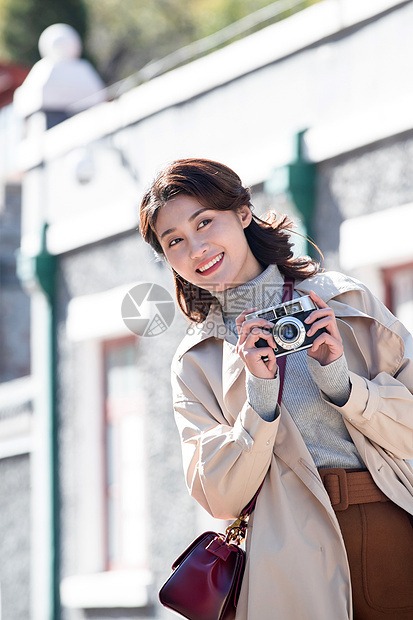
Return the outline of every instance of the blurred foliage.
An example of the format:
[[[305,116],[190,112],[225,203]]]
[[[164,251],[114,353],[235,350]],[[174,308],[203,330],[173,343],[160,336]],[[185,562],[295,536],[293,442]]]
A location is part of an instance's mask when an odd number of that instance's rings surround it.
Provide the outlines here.
[[[31,66],[39,59],[38,42],[40,35],[49,25],[56,23],[65,23],[74,27],[84,41],[87,36],[88,24],[88,12],[85,0],[0,0],[0,52],[2,60],[14,61],[24,65]]]
[[[0,0],[0,53],[4,58],[31,65],[38,59],[37,41],[44,28],[54,22],[69,23],[77,29],[85,43],[86,56],[92,61],[105,81],[109,84],[133,74],[152,61],[163,57],[182,47],[222,29],[256,11],[271,4],[278,4],[269,0],[77,0]],[[304,0],[270,21],[276,21],[321,0]],[[286,0],[277,0],[282,3]]]
[[[268,5],[275,4],[273,0],[151,0],[121,0],[87,0],[90,11],[91,29],[87,47],[91,55],[95,59],[98,70],[107,83],[121,79],[136,72],[150,62],[159,59],[192,42],[208,36],[223,28]],[[283,18],[321,0],[304,0],[285,12],[279,18]]]

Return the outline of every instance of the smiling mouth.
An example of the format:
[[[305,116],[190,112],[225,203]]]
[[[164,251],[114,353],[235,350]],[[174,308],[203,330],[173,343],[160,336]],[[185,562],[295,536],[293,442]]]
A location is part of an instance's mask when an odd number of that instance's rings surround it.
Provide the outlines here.
[[[204,273],[213,267],[213,266],[222,261],[224,255],[223,251],[222,253],[212,259],[207,263],[201,267],[195,270],[197,271],[197,272],[202,274]]]

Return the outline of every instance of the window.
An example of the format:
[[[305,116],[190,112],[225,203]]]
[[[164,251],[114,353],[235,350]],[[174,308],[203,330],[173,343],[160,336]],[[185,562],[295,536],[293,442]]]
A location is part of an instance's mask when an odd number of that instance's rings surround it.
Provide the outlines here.
[[[385,285],[385,302],[388,307],[402,322],[409,331],[413,333],[413,263],[389,268],[383,270],[384,281]]]
[[[145,448],[144,418],[141,392],[137,367],[138,341],[134,336],[106,342],[103,347],[105,388],[105,422],[104,427],[105,445],[106,525],[107,565],[108,570],[145,568],[147,564],[147,541]]]

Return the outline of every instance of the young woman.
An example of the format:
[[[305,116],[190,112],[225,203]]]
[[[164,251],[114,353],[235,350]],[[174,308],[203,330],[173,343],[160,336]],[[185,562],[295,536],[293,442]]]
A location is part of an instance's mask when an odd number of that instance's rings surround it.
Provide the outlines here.
[[[293,258],[290,239],[291,223],[286,217],[266,223],[253,215],[250,194],[233,171],[218,162],[190,158],[172,163],[159,174],[141,202],[141,232],[144,238],[173,268],[178,304],[191,323],[173,361],[172,378],[176,421],[180,432],[187,485],[192,496],[215,518],[236,519],[264,480],[248,529],[246,569],[236,615],[237,620],[371,620],[382,619],[405,620],[413,618],[413,533],[410,516],[413,511],[413,470],[405,460],[413,458],[413,339],[404,327],[361,283],[338,273],[324,273],[308,258]],[[248,313],[280,304],[285,278],[295,279],[294,299],[308,294],[318,307],[306,318],[308,336],[316,336],[311,348],[287,355],[281,406],[276,405],[281,383],[270,322],[262,318],[245,319]],[[260,338],[266,341],[264,349],[254,346]]]

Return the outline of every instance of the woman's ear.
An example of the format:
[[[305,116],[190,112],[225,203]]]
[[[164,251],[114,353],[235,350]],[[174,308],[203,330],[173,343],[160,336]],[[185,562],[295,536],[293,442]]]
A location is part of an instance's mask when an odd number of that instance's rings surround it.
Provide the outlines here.
[[[244,206],[240,207],[237,213],[240,218],[242,225],[244,229],[249,226],[250,223],[252,218],[252,213],[248,205],[242,205]]]

